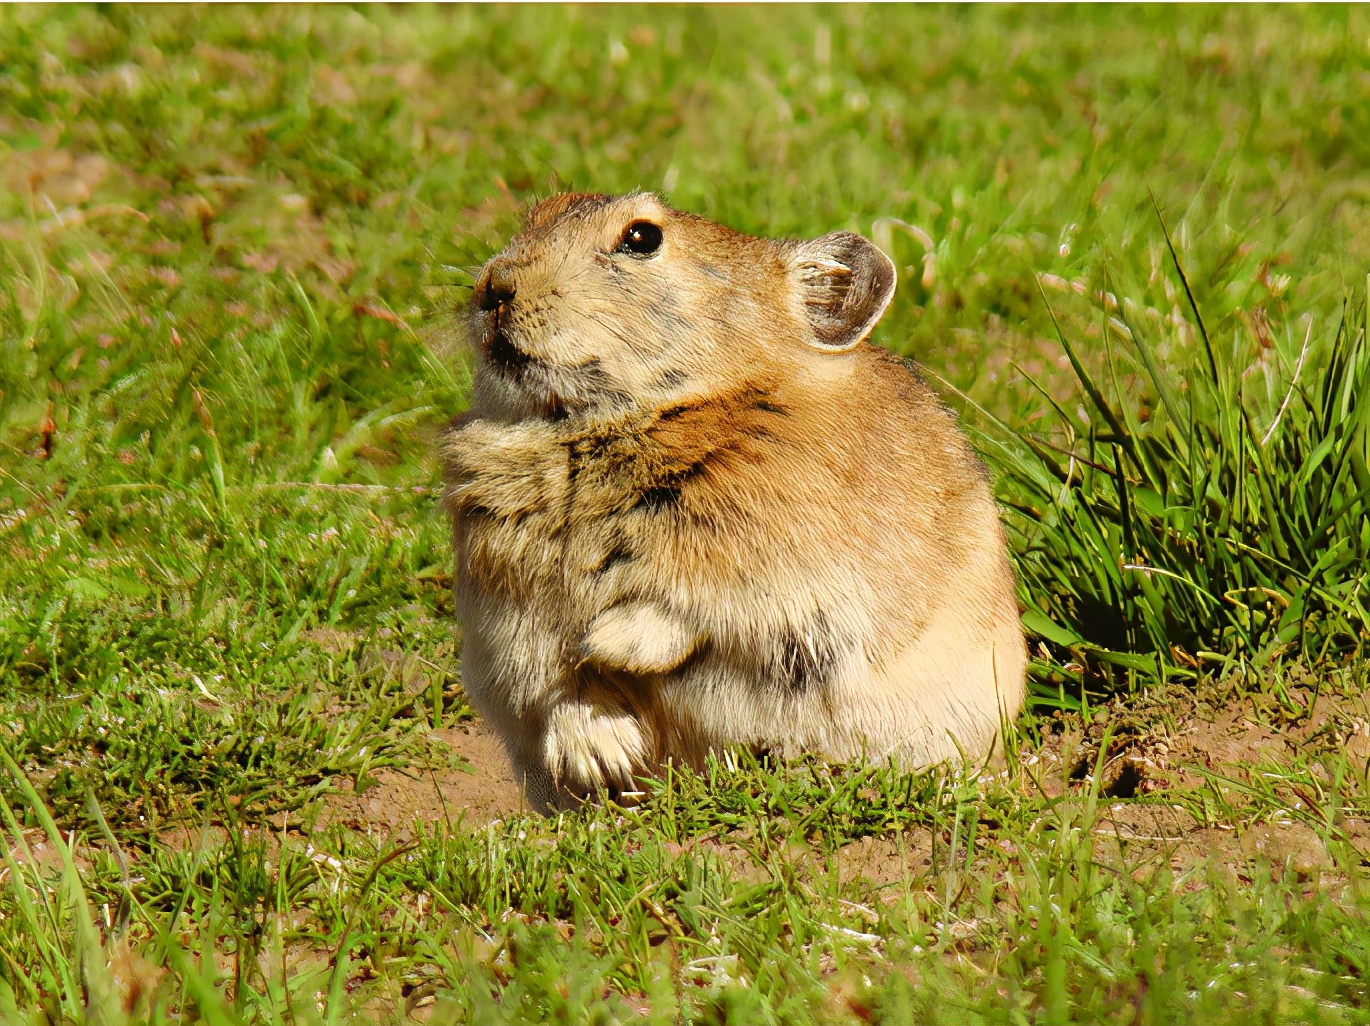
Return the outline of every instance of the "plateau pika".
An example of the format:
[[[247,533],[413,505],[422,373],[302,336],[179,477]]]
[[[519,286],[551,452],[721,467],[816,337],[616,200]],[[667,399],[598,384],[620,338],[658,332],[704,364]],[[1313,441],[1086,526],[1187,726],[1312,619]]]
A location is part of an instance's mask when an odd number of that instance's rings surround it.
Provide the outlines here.
[[[500,732],[531,803],[547,812],[605,791],[616,795],[668,759],[698,765],[709,751],[731,746],[922,765],[986,753],[1023,703],[1026,654],[1004,537],[983,469],[948,411],[903,361],[866,341],[892,297],[896,276],[890,260],[861,236],[839,231],[810,241],[755,239],[641,195],[562,194],[531,207],[523,231],[483,268],[470,305],[471,335],[479,353],[472,408],[445,437],[446,503],[453,525],[464,684],[475,706]]]

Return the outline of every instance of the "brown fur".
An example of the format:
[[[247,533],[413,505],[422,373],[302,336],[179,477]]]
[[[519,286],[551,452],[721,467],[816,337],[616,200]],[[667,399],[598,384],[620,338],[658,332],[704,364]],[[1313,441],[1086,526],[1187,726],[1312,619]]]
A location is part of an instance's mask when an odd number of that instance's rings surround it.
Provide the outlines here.
[[[458,612],[464,631],[463,675],[472,700],[500,731],[534,804],[550,810],[606,788],[620,791],[667,758],[698,764],[709,750],[734,745],[847,757],[894,758],[912,766],[986,753],[1023,700],[1025,652],[1003,537],[984,473],[948,411],[901,361],[865,341],[894,290],[893,267],[871,244],[845,232],[806,242],[755,239],[666,207],[650,194],[614,198],[574,194],[534,206],[520,235],[483,271],[472,306],[472,336],[483,354],[471,419],[453,428],[444,446],[458,566]],[[661,247],[648,255],[621,250],[627,227],[643,221],[661,228]]]

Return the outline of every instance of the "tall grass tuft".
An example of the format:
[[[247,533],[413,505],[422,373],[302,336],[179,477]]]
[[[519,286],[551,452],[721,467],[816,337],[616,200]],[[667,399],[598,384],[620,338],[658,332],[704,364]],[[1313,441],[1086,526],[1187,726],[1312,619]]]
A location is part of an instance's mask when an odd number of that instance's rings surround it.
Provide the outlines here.
[[[1068,336],[1052,310],[1057,337],[1080,385],[1081,397],[1075,412],[1048,396],[1055,424],[1014,430],[997,421],[980,438],[998,472],[998,497],[1006,509],[1020,576],[1025,625],[1033,639],[1039,697],[1068,701],[1066,688],[1108,692],[1241,664],[1259,666],[1282,654],[1317,664],[1363,651],[1370,634],[1370,369],[1365,296],[1346,298],[1338,322],[1321,331],[1310,319],[1300,348],[1282,355],[1267,342],[1254,361],[1238,342],[1225,349],[1215,344],[1166,231],[1173,269],[1193,320],[1172,319],[1175,339],[1149,339],[1134,305],[1103,293],[1102,353],[1090,353]],[[1280,360],[1280,388],[1262,395],[1251,382],[1256,368]]]

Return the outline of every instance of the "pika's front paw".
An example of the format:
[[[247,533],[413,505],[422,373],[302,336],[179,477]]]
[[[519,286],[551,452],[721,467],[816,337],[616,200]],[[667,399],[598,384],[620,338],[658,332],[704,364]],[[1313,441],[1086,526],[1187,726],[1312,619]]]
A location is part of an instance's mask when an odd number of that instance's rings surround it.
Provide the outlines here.
[[[640,720],[625,712],[576,702],[559,705],[548,718],[543,747],[545,763],[555,782],[560,801],[568,805],[579,799],[593,798],[605,790],[613,797],[634,789],[634,776],[645,771],[649,745]]]
[[[464,512],[481,509],[500,516],[516,516],[539,510],[564,499],[569,476],[569,458],[551,426],[541,422],[500,424],[476,418],[447,435],[442,448],[448,485],[443,498],[450,508]]]
[[[586,662],[604,669],[639,675],[670,672],[685,661],[703,641],[702,636],[655,603],[645,602],[630,602],[608,608],[591,622],[581,643],[581,652]]]

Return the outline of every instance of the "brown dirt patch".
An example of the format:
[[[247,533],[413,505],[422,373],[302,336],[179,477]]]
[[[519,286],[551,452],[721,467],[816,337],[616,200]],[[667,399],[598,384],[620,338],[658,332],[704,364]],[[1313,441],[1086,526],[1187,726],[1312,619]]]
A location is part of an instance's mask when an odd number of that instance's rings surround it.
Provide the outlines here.
[[[1096,833],[1099,857],[1140,877],[1166,865],[1177,872],[1215,862],[1246,878],[1260,864],[1321,886],[1333,886],[1346,870],[1345,860],[1370,851],[1370,799],[1365,766],[1370,754],[1370,704],[1365,693],[1321,687],[1311,677],[1284,681],[1275,689],[1249,690],[1208,683],[1196,690],[1180,688],[1114,701],[1085,721],[1077,715],[1057,716],[1043,726],[1041,744],[1025,748],[1018,762],[1018,787],[1056,799],[1085,798],[1105,744]],[[405,839],[416,825],[445,823],[470,829],[528,810],[496,733],[477,719],[436,733],[464,767],[381,769],[361,794],[343,790],[326,798],[319,826],[334,823],[375,836]],[[924,830],[903,835],[868,837],[842,847],[830,864],[845,880],[862,880],[882,894],[902,881],[922,877],[932,866],[933,838]],[[1334,830],[1319,825],[1299,781],[1331,781],[1338,759],[1353,768],[1341,786],[1346,796]],[[764,879],[769,871],[756,854],[725,839],[698,838],[681,847],[705,846],[744,878]],[[820,872],[817,853],[795,851],[792,858]],[[1231,804],[1205,803],[1200,793],[1225,793]],[[1242,790],[1263,786],[1265,798],[1256,800]],[[1292,783],[1266,781],[1286,775]]]
[[[1211,861],[1227,866],[1240,877],[1265,863],[1276,873],[1333,885],[1346,859],[1361,863],[1370,852],[1370,804],[1366,763],[1370,753],[1370,705],[1364,692],[1338,689],[1309,675],[1293,674],[1250,690],[1216,682],[1113,701],[1085,722],[1077,715],[1053,717],[1039,748],[1024,759],[1024,773],[1050,797],[1086,793],[1101,765],[1099,837],[1101,856],[1144,873],[1167,862],[1176,872]],[[1335,789],[1337,801],[1326,798]]]
[[[859,878],[879,889],[927,874],[933,864],[932,833],[923,829],[916,829],[903,834],[864,837],[843,847],[838,854],[837,869],[843,881],[849,881]],[[897,896],[897,891],[890,891],[891,897]]]
[[[374,774],[372,783],[359,793],[347,789],[325,798],[325,809],[318,825],[338,824],[371,834],[402,836],[417,824],[449,823],[453,826],[480,827],[500,818],[528,811],[519,784],[515,781],[504,748],[492,729],[478,720],[435,732],[434,736],[449,745],[462,763],[461,768],[429,769],[411,766],[405,770],[383,769]]]

